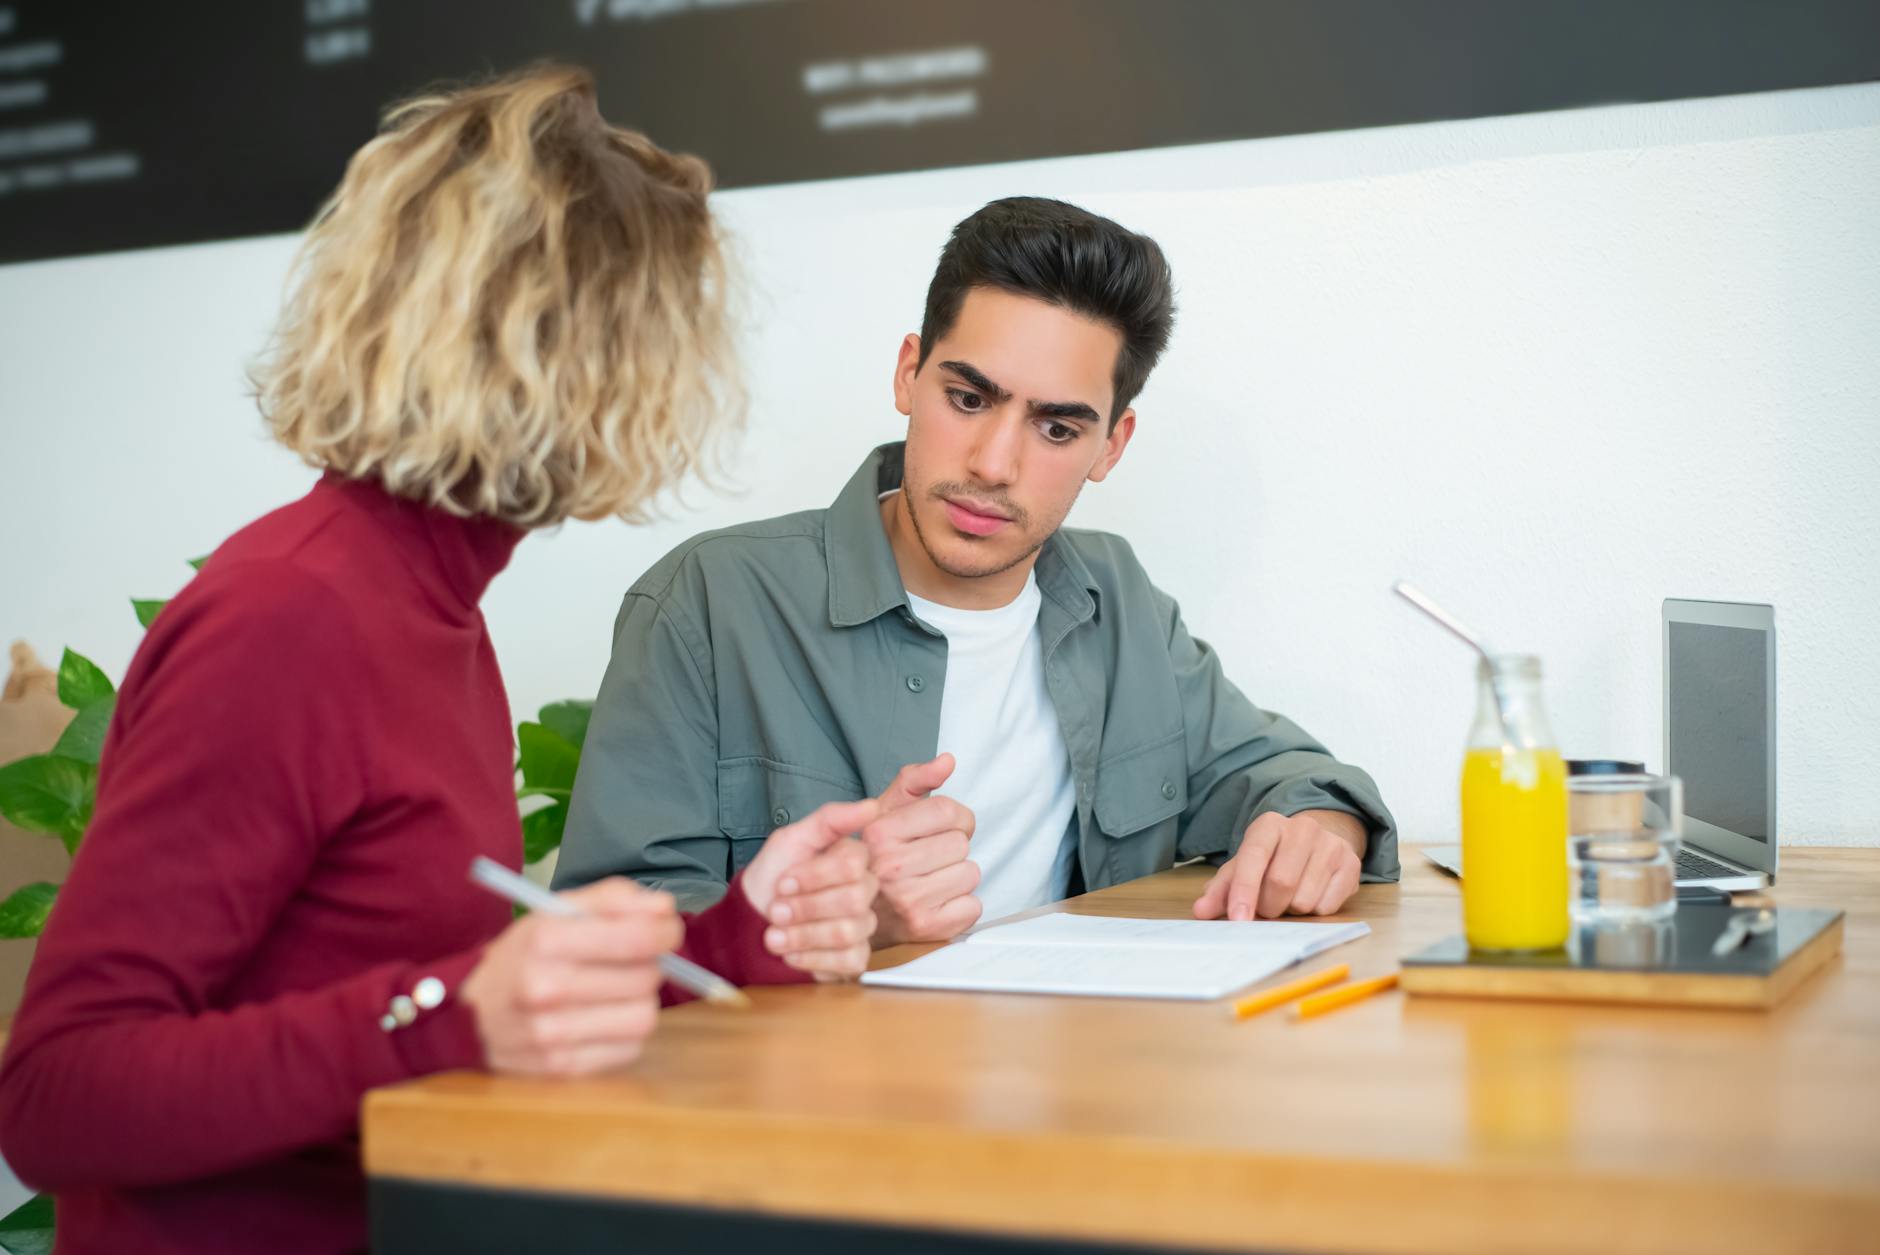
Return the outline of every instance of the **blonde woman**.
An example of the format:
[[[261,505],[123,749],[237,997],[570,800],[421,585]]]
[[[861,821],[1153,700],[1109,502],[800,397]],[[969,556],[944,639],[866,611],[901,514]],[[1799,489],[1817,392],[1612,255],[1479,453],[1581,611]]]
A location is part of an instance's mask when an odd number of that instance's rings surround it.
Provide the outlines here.
[[[602,121],[586,75],[552,68],[395,108],[311,229],[274,346],[258,373],[262,409],[276,438],[326,473],[310,494],[232,535],[156,621],[129,669],[104,753],[96,817],[44,937],[0,1075],[0,1151],[26,1182],[57,1193],[61,1251],[363,1250],[367,1235],[355,1119],[365,1090],[440,1069],[479,1067],[573,1075],[629,1064],[653,1028],[662,994],[655,956],[673,948],[744,984],[854,973],[865,963],[875,885],[859,843],[841,839],[871,818],[873,802],[830,807],[775,834],[719,907],[682,919],[669,898],[614,879],[570,894],[586,918],[523,918],[466,880],[475,855],[520,863],[509,709],[478,601],[526,531],[572,519],[639,518],[654,495],[705,459],[724,413],[722,273],[704,166]]]

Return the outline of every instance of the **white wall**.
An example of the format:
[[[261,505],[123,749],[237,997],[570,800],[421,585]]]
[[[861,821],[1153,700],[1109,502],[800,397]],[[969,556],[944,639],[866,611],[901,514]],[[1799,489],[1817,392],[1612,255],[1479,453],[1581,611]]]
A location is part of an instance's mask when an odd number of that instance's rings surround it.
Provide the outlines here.
[[[1473,696],[1468,658],[1384,591],[1392,577],[1411,576],[1499,641],[1544,656],[1556,729],[1571,754],[1659,757],[1658,603],[1666,594],[1773,601],[1779,610],[1783,830],[1801,838],[1880,845],[1880,505],[1880,85],[1237,143],[723,194],[754,294],[748,362],[755,403],[737,499],[705,498],[659,527],[577,526],[526,543],[485,604],[517,712],[597,687],[619,594],[636,574],[692,530],[828,501],[868,446],[899,434],[888,385],[897,340],[916,325],[929,268],[949,225],[989,197],[1020,192],[1064,196],[1157,236],[1169,251],[1182,292],[1174,345],[1138,406],[1144,421],[1118,476],[1086,495],[1072,521],[1123,531],[1254,699],[1287,712],[1377,776],[1413,840],[1453,834],[1455,771]],[[311,475],[263,440],[239,372],[270,326],[293,239],[280,238],[0,268],[0,635],[27,637],[48,657],[69,642],[120,675],[139,636],[124,597],[168,595],[223,534],[306,487]]]

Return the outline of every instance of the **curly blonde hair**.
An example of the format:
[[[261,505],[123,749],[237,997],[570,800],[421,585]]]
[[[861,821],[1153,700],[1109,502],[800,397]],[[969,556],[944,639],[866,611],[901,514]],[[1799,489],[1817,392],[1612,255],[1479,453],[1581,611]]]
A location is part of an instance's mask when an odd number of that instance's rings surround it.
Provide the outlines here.
[[[743,421],[742,395],[731,373],[723,249],[706,201],[712,177],[702,160],[663,151],[641,134],[606,124],[597,110],[593,80],[582,70],[548,66],[456,91],[415,97],[388,110],[380,134],[354,155],[339,188],[307,231],[274,340],[252,373],[259,407],[276,438],[307,462],[461,515],[487,515],[527,528],[612,515],[641,522],[659,493],[691,472],[713,470],[718,439]]]

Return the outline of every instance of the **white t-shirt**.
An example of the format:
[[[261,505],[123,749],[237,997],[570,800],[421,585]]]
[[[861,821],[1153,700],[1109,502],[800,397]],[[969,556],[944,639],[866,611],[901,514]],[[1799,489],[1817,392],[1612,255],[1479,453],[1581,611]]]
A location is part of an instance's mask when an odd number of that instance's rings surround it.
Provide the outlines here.
[[[982,921],[988,921],[1064,897],[1076,848],[1068,832],[1076,798],[1066,745],[1045,684],[1037,620],[1042,597],[1033,574],[1012,604],[992,610],[966,610],[945,606],[908,594],[913,614],[948,637],[948,661],[940,715],[938,751],[954,754],[956,770],[937,792],[969,806],[977,819],[970,856],[981,868]]]

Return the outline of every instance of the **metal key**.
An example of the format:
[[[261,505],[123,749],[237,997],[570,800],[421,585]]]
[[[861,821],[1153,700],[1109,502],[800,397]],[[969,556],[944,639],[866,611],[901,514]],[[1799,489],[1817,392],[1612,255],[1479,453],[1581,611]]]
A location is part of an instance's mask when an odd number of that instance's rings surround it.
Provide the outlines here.
[[[1713,956],[1724,956],[1746,944],[1750,937],[1771,931],[1776,923],[1776,917],[1771,909],[1764,907],[1754,911],[1742,910],[1734,913],[1713,945]]]

